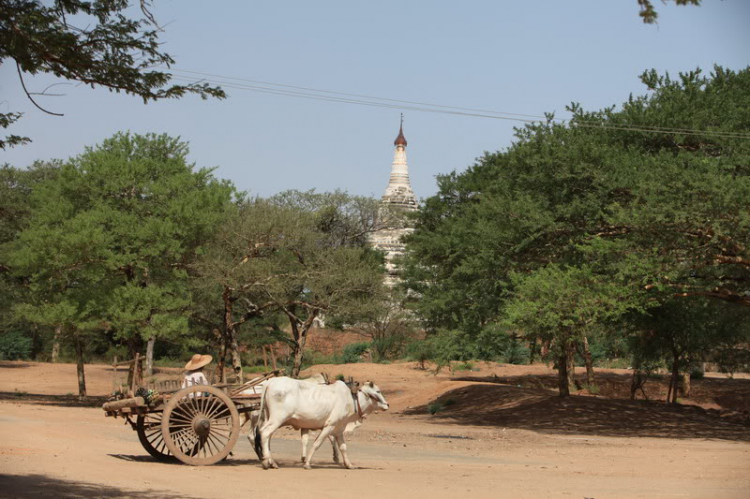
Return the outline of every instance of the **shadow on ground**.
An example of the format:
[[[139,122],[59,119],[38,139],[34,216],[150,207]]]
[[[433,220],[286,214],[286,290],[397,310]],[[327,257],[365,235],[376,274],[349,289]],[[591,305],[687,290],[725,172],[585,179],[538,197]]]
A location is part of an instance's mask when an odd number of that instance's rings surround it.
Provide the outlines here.
[[[8,369],[26,368],[31,367],[31,364],[22,362],[14,361],[0,361],[0,368],[10,368]]]
[[[559,397],[555,391],[542,388],[531,389],[517,386],[502,385],[497,382],[477,384],[449,391],[439,397],[435,402],[442,404],[445,408],[433,417],[437,420],[449,424],[502,427],[528,430],[544,433],[598,435],[602,436],[672,438],[689,439],[693,438],[750,441],[750,426],[746,420],[722,417],[719,410],[708,410],[694,406],[671,405],[661,402],[614,399],[586,396],[574,396],[565,399]],[[427,405],[405,411],[406,414],[426,414]]]
[[[0,401],[8,401],[25,404],[43,405],[65,407],[101,407],[106,400],[106,397],[100,396],[91,396],[81,400],[76,395],[57,395],[33,394],[19,391],[13,392],[0,392]]]
[[[684,403],[703,405],[729,411],[750,412],[750,379],[735,379],[706,377],[692,380],[690,397]],[[496,383],[527,388],[541,388],[557,390],[558,382],[556,375],[537,375],[501,376],[455,376],[453,380]],[[607,372],[596,372],[596,383],[599,395],[612,399],[629,399],[632,375]],[[666,400],[670,375],[651,375],[641,391],[636,392],[636,399]],[[577,375],[576,385],[584,386],[586,382],[585,375]]]
[[[14,475],[0,474],[0,497],[17,498],[57,498],[61,499],[98,498],[102,497],[113,498],[190,499],[182,493],[177,494],[167,491],[149,489],[129,490],[102,484],[95,484],[86,482],[60,479],[38,474],[26,475]]]

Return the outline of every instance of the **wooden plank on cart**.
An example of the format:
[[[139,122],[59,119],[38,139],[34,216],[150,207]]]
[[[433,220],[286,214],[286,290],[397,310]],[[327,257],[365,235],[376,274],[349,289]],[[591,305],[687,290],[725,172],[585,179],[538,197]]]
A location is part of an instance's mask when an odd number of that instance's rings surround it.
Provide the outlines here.
[[[135,398],[130,398],[104,403],[102,407],[104,411],[111,412],[121,410],[125,408],[140,407],[147,405],[143,397],[133,397]]]

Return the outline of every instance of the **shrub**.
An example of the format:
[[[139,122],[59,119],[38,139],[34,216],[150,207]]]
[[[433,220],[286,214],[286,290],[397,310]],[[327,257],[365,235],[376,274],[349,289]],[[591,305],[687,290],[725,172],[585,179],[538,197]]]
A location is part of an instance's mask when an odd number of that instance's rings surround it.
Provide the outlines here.
[[[253,366],[243,366],[243,372],[245,373],[249,373],[253,374],[262,373],[272,370],[271,366],[267,367],[266,367],[262,365],[257,365]]]
[[[407,359],[418,362],[421,368],[425,370],[425,362],[433,359],[434,355],[432,344],[425,340],[416,340],[406,345]]]
[[[427,406],[428,412],[433,415],[443,411],[448,407],[452,406],[456,404],[456,400],[452,398],[448,398],[441,401],[436,401],[432,403]]]
[[[581,385],[581,389],[587,391],[591,394],[593,395],[597,395],[600,393],[600,389],[598,385],[594,384],[589,385],[585,383]]]
[[[488,325],[479,333],[474,342],[476,346],[476,358],[483,360],[496,360],[503,363],[514,364],[528,364],[530,356],[530,351],[525,342],[513,332],[509,331],[499,324],[492,323]]]
[[[16,331],[12,331],[2,335],[0,335],[0,360],[21,360],[28,359],[31,355],[33,343],[31,338],[25,336],[21,333]]]
[[[474,363],[469,361],[465,361],[465,362],[452,366],[452,370],[455,371],[472,371],[474,368]]]
[[[166,358],[154,359],[154,367],[171,368],[184,368],[186,361],[182,359],[173,358],[165,357]],[[121,357],[125,360],[127,360],[127,357]]]
[[[330,364],[341,364],[342,362],[340,357],[335,355],[329,355],[314,351],[306,350],[303,357],[303,370],[313,365]],[[292,358],[288,359],[290,363],[287,367],[287,372],[291,372],[291,362],[293,362]]]
[[[442,403],[438,402],[434,402],[430,404],[429,404],[427,408],[429,413],[432,415],[434,415],[444,410],[445,406]]]
[[[356,363],[360,361],[361,357],[372,345],[368,342],[360,342],[347,345],[341,355],[341,363]]]

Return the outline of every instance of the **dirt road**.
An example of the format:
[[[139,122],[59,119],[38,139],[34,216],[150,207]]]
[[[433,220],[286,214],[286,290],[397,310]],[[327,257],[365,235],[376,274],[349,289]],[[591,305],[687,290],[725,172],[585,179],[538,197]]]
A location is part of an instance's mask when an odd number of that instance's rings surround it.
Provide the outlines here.
[[[328,443],[317,453],[313,471],[302,470],[297,434],[284,430],[274,440],[273,449],[282,469],[262,471],[247,440],[243,437],[228,460],[211,468],[157,463],[141,447],[135,434],[119,420],[106,419],[97,407],[72,407],[67,393],[75,390],[75,366],[35,364],[12,366],[0,364],[0,497],[134,497],[158,499],[231,497],[274,498],[437,498],[462,496],[524,498],[750,498],[750,429],[698,408],[669,408],[584,397],[561,401],[544,390],[512,385],[451,380],[447,375],[437,377],[399,365],[361,365],[328,367],[359,378],[374,377],[392,403],[393,412],[372,415],[350,440],[350,456],[359,469],[347,471],[332,464]],[[111,384],[107,367],[89,368],[90,392],[104,394]],[[426,415],[423,405],[447,393],[456,398],[456,408],[434,416]],[[524,375],[541,376],[544,366],[533,366]],[[48,385],[32,391],[34,380],[47,379]],[[520,369],[509,365],[501,374]],[[470,407],[468,396],[477,400]]]

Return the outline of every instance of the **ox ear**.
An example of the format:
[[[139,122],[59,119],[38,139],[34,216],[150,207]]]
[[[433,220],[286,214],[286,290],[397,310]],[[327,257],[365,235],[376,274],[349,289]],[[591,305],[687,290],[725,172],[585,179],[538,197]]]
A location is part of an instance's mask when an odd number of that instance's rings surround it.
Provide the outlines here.
[[[374,388],[374,382],[372,381],[368,381],[367,384],[369,387]]]

